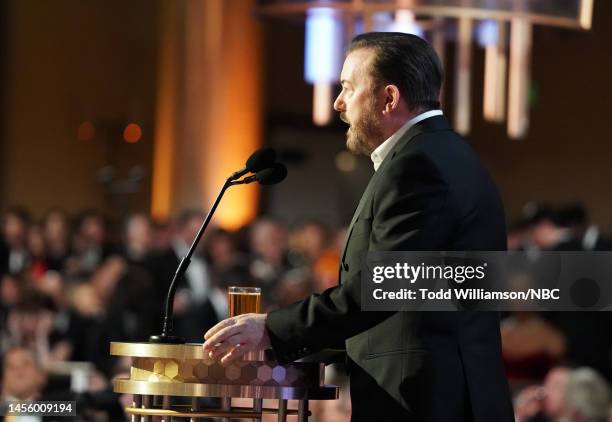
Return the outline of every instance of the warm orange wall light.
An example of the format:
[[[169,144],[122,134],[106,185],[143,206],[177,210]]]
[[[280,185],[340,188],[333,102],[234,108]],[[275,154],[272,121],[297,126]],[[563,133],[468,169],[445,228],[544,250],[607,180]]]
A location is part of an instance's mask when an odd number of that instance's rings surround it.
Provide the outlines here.
[[[177,68],[179,58],[177,53],[178,31],[176,14],[171,2],[161,2],[164,6],[162,10],[162,26],[163,30],[160,47],[160,61],[158,65],[158,98],[156,107],[152,185],[152,193],[151,214],[153,218],[163,221],[169,217],[171,212],[173,173],[174,166],[173,154],[176,132],[176,92],[178,88]]]
[[[168,27],[163,37],[160,68],[159,92],[156,125],[152,210],[153,217],[166,218],[182,208],[196,204],[204,209],[209,208],[227,177],[244,166],[245,160],[261,145],[261,32],[253,12],[256,3],[252,0],[208,0],[204,2],[186,2],[184,13],[176,13],[176,3],[167,1],[166,20]],[[251,185],[235,187],[228,190],[215,215],[214,224],[227,229],[236,229],[250,222],[257,213],[258,187]],[[181,39],[177,25],[184,25],[186,37]],[[185,57],[176,57],[176,51],[184,51]],[[185,43],[185,49],[176,48],[181,42]],[[182,21],[175,16],[183,16]]]
[[[221,1],[223,21],[222,37],[212,35],[211,43],[217,41],[221,43],[216,50],[220,60],[213,61],[219,64],[212,74],[216,76],[213,82],[214,92],[209,108],[213,114],[211,130],[204,147],[207,165],[203,169],[204,182],[203,187],[207,204],[212,203],[219,188],[230,174],[243,167],[248,156],[261,145],[261,120],[262,116],[261,93],[261,36],[259,24],[253,16],[255,1],[233,0]],[[236,229],[250,222],[256,215],[258,204],[258,187],[251,185],[234,187],[227,192],[215,215],[215,222],[226,229]]]

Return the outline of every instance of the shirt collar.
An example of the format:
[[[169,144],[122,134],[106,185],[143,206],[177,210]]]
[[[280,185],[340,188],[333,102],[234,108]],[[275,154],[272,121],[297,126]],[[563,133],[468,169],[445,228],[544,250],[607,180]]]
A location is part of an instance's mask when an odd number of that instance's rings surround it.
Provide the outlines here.
[[[371,155],[371,159],[373,163],[375,172],[379,168],[385,158],[393,148],[401,137],[413,126],[419,122],[430,117],[441,115],[443,114],[441,110],[431,110],[420,114],[407,121],[404,125],[374,150]]]

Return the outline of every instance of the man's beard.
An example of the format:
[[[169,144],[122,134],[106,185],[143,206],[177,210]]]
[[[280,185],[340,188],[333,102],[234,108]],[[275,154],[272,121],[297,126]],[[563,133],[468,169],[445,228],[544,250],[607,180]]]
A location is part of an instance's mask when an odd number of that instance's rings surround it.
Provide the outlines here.
[[[346,145],[348,150],[356,154],[370,155],[376,147],[383,142],[383,137],[380,122],[377,120],[374,105],[370,105],[362,114],[363,117],[359,121],[349,122],[343,112],[339,117],[345,122],[350,124],[347,134],[347,138]]]

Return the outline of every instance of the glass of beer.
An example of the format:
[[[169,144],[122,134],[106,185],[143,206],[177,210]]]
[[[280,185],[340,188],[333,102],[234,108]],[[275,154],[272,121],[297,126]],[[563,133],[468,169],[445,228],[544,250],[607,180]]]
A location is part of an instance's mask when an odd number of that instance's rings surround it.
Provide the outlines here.
[[[228,288],[228,300],[229,316],[232,317],[243,314],[250,313],[260,313],[261,299],[261,289],[257,287],[242,287],[232,286]]]

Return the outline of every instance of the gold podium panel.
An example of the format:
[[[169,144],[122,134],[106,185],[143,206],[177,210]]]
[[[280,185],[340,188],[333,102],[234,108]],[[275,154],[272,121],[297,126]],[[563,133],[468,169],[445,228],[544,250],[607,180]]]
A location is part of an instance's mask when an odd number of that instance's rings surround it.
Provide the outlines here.
[[[178,344],[130,343],[111,342],[111,355],[132,357],[130,377],[116,379],[113,386],[115,392],[134,395],[133,406],[125,409],[127,413],[132,415],[132,421],[168,420],[183,418],[194,420],[205,417],[220,417],[225,421],[235,418],[249,418],[259,422],[265,413],[277,414],[279,421],[285,421],[288,415],[297,415],[297,421],[304,422],[308,420],[308,400],[333,400],[338,398],[338,387],[324,384],[324,361],[329,359],[329,355],[315,356],[283,365],[275,361],[271,351],[248,353],[240,360],[225,367],[209,358],[201,344]],[[197,397],[220,398],[221,405],[217,408],[199,408]],[[231,398],[253,399],[253,407],[232,407]],[[263,408],[262,399],[278,399],[278,408]],[[181,397],[192,397],[191,405],[171,403]],[[287,410],[287,400],[298,400],[298,410]]]

